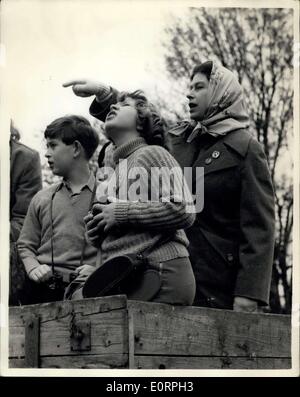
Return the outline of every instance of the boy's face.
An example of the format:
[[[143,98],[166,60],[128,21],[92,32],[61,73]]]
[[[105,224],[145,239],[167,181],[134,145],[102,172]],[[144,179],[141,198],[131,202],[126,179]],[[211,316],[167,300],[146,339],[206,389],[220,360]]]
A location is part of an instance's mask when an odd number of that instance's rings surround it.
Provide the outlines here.
[[[128,97],[121,102],[111,105],[110,110],[106,118],[105,125],[105,129],[108,136],[110,136],[110,132],[123,131],[135,131],[137,126],[137,113],[135,99]]]
[[[53,174],[65,177],[67,177],[72,167],[74,159],[74,145],[67,145],[61,141],[63,140],[57,139],[47,138],[47,150],[45,156],[47,158],[49,166],[53,173]]]

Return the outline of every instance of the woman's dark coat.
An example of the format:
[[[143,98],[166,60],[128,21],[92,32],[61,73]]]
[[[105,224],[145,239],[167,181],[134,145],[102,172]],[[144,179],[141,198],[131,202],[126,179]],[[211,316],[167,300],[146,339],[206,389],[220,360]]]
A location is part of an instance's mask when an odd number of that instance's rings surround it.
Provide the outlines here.
[[[186,231],[190,242],[190,254],[195,274],[197,285],[197,292],[195,304],[216,307],[232,308],[234,295],[255,299],[262,304],[268,304],[273,260],[275,222],[274,217],[274,197],[272,184],[267,162],[262,146],[244,129],[230,132],[227,136],[218,139],[204,134],[195,144],[187,143],[184,134],[178,136],[169,133],[171,152],[182,167],[191,165],[194,170],[198,167],[204,167],[204,206],[202,211],[198,213],[196,221],[192,227]],[[202,146],[201,138],[203,140],[211,139],[207,149],[198,152],[193,145]],[[194,189],[195,187],[195,171],[194,175]]]

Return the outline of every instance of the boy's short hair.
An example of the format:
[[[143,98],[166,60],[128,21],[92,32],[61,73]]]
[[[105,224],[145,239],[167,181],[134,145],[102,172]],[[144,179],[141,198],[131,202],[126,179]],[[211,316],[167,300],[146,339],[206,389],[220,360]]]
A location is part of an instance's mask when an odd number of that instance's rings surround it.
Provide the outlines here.
[[[74,141],[79,141],[83,148],[86,156],[88,160],[91,158],[99,144],[99,139],[98,135],[96,131],[91,125],[89,121],[85,118],[81,116],[74,115],[70,115],[59,118],[55,120],[47,126],[44,133],[44,137],[50,139],[61,139],[66,145],[70,145],[74,143]]]
[[[121,102],[127,98],[131,98],[135,101],[138,118],[137,129],[141,136],[145,139],[148,144],[153,145],[165,146],[164,133],[164,127],[160,116],[152,103],[149,102],[145,95],[143,91],[137,90],[131,93],[127,92],[123,92],[119,93],[118,97],[118,101]]]

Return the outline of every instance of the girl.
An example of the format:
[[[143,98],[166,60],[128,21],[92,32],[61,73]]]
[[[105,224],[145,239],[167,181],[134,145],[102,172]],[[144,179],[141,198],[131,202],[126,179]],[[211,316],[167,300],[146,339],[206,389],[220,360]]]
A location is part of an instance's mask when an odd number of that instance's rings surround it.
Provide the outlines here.
[[[195,219],[193,202],[190,193],[185,184],[181,168],[172,156],[162,147],[163,141],[163,128],[159,118],[153,107],[139,90],[131,94],[125,93],[119,95],[117,103],[112,105],[106,118],[105,127],[107,136],[115,145],[114,155],[115,171],[108,185],[107,204],[94,204],[92,214],[85,218],[88,238],[96,245],[101,245],[102,263],[119,255],[140,253],[147,249],[152,248],[147,256],[148,263],[159,272],[161,281],[159,287],[150,301],[181,305],[191,305],[195,295],[195,281],[187,249],[188,241],[183,229],[192,225]],[[132,291],[136,299],[136,292],[134,287]],[[100,244],[99,236],[103,236]],[[128,299],[132,294],[128,293]]]

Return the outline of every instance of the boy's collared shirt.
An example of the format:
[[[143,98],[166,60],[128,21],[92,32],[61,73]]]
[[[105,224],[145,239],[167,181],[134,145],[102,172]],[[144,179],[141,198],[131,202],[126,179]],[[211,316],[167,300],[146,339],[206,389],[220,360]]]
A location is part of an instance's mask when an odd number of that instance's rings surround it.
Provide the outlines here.
[[[53,227],[53,245],[54,263],[56,270],[69,273],[75,270],[80,264],[80,260],[85,238],[85,227],[83,219],[88,213],[96,181],[92,172],[87,182],[81,189],[79,193],[74,193],[67,182],[63,181],[55,185],[41,191],[35,195],[30,205],[18,243],[18,248],[22,260],[29,257],[35,258],[41,264],[52,265],[51,238],[52,240],[52,225]],[[88,241],[86,241],[83,259],[83,263],[94,266],[96,262],[97,249],[92,246]],[[27,273],[30,273],[36,266],[29,267],[25,265]]]
[[[72,204],[75,204],[78,199],[79,201],[81,193],[86,189],[88,189],[93,195],[93,193],[95,186],[96,180],[95,175],[91,172],[90,176],[86,184],[85,184],[81,187],[80,192],[76,192],[74,193],[68,181],[64,180],[63,179],[61,183],[57,190],[57,191],[61,190],[66,191],[66,194],[68,194]]]
[[[87,188],[92,192],[94,188],[95,182],[95,177],[93,173],[91,172],[88,180],[87,183],[82,186],[79,193],[73,193],[72,189],[70,186],[69,182],[64,179],[62,180],[60,188],[62,188],[63,186],[67,187],[65,188],[70,192],[71,196],[79,195],[81,191]]]

